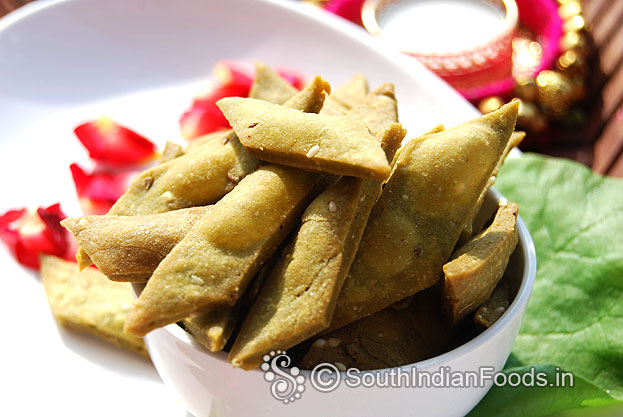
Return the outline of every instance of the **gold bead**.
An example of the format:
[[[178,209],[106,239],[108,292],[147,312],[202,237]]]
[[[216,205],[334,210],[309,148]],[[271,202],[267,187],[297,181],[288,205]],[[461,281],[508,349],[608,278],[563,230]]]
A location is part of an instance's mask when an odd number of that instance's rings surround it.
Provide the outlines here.
[[[558,69],[562,70],[566,70],[572,67],[577,64],[578,60],[577,54],[574,51],[570,50],[564,53],[559,57],[557,61],[557,65]]]
[[[537,89],[535,79],[532,77],[525,76],[527,77],[518,77],[516,80],[516,85],[514,89],[514,94],[522,100],[527,101],[535,101],[537,98]]]
[[[498,109],[505,104],[501,98],[496,96],[491,96],[493,97],[488,97],[480,101],[478,105],[478,109],[484,114],[492,112]]]
[[[583,30],[587,28],[587,24],[585,18],[580,14],[576,14],[565,20],[563,24],[563,29],[565,33],[570,32],[578,32]]]
[[[534,133],[539,133],[545,130],[548,124],[548,120],[539,110],[537,106],[532,103],[520,100],[520,104],[517,122],[520,127]]]
[[[587,65],[584,57],[579,54],[573,50],[569,50],[564,53],[560,56],[556,62],[556,68],[568,76],[573,77],[579,76],[585,77],[587,72]]]
[[[576,0],[572,0],[567,2],[559,7],[558,13],[562,20],[566,20],[570,18],[575,15],[581,14],[582,8],[580,2]]]
[[[550,70],[545,70],[540,72],[536,79],[538,100],[545,111],[555,117],[559,117],[565,114],[572,104],[573,94],[571,82],[569,79],[558,72]]]
[[[560,41],[559,47],[564,51],[574,50],[578,54],[585,56],[589,54],[590,50],[590,46],[587,38],[585,34],[578,32],[568,32],[563,35]]]

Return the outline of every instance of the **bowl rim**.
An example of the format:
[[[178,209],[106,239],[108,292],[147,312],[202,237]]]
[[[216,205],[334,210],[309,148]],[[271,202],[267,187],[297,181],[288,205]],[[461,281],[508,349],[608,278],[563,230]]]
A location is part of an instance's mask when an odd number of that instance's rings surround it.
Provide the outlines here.
[[[536,276],[537,258],[533,239],[523,219],[518,215],[517,221],[518,237],[518,244],[516,250],[520,250],[524,260],[520,286],[515,297],[509,307],[493,325],[469,341],[449,351],[437,356],[421,361],[394,367],[363,371],[361,372],[386,373],[399,368],[404,371],[414,368],[418,369],[433,368],[452,362],[483,345],[495,337],[504,330],[517,315],[521,315],[522,311],[530,296]],[[220,361],[232,366],[227,360],[227,353],[223,351],[211,352],[193,339],[191,335],[175,323],[162,328],[181,343],[200,354],[207,355],[212,359]],[[507,200],[501,193],[493,187],[488,190],[488,195],[493,197],[498,202]],[[259,368],[244,372],[264,373]],[[301,370],[302,374],[309,375],[312,371],[310,370]],[[137,292],[137,284],[133,284],[133,289]],[[345,374],[346,370],[339,373]]]

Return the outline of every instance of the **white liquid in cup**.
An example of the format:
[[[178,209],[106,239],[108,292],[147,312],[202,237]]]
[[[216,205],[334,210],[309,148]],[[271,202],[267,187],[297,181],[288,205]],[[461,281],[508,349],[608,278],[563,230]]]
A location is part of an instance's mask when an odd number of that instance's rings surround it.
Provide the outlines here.
[[[383,10],[378,12],[377,20],[382,32],[382,37],[401,50],[407,52],[413,52],[421,54],[441,54],[456,53],[484,45],[501,35],[504,29],[505,12],[502,4],[498,6],[488,1],[482,0],[400,0]]]

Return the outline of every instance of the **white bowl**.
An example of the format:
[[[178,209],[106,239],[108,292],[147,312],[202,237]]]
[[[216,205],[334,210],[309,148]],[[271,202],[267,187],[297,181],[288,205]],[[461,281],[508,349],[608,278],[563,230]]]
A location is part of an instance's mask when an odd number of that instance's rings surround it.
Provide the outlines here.
[[[309,379],[321,377],[323,381],[332,381],[325,375],[311,375],[311,371],[300,371],[305,378],[304,389],[300,398],[286,405],[271,395],[271,383],[267,381],[262,370],[246,371],[231,367],[224,352],[211,353],[193,340],[183,329],[176,325],[170,325],[147,334],[146,340],[152,360],[165,383],[176,391],[191,413],[198,417],[211,416],[243,417],[250,416],[260,417],[289,416],[305,417],[330,416],[338,417],[427,416],[461,417],[467,414],[484,396],[492,386],[493,381],[482,378],[477,386],[473,383],[466,387],[437,386],[419,387],[349,387],[342,381],[348,377],[341,371],[342,383],[329,392],[318,391]],[[510,280],[514,298],[509,308],[493,326],[460,347],[439,356],[413,364],[369,372],[381,381],[393,378],[399,379],[398,374],[427,373],[431,376],[461,372],[494,374],[503,368],[518,334],[536,274],[536,254],[530,234],[520,217],[518,223],[519,242],[512,256],[506,273]],[[503,196],[495,190],[490,190],[479,217],[489,218]]]

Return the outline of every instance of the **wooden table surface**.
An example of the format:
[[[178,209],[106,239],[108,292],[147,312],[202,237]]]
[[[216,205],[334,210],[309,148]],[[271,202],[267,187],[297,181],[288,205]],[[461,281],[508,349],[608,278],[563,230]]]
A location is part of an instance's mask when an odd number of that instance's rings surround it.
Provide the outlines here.
[[[597,172],[623,178],[623,0],[584,0],[585,15],[592,26],[592,33],[598,57],[598,65],[591,78],[589,104],[594,110],[589,116],[586,128],[587,146],[592,152],[591,166]]]
[[[623,177],[623,0],[583,0],[585,15],[591,27],[596,53],[595,63],[588,84],[588,96],[586,100],[587,120],[580,135],[580,140],[574,139],[566,142],[564,137],[554,141],[552,145],[542,151],[549,154],[571,158],[591,166],[596,172],[617,177]],[[0,17],[27,3],[32,0],[0,0]]]

